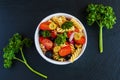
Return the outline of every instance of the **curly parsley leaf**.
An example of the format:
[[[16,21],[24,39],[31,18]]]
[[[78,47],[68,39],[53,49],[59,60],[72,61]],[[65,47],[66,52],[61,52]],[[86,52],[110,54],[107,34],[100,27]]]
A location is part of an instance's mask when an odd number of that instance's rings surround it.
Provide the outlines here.
[[[68,22],[63,23],[61,27],[63,28],[61,29],[70,29],[73,25],[74,24],[70,21],[66,21]]]
[[[108,29],[112,29],[114,24],[116,23],[116,19],[115,12],[114,12],[112,7],[110,6],[105,6],[102,4],[89,4],[87,8],[87,13],[88,13],[87,17],[87,21],[88,25],[92,26],[90,25],[92,25],[96,22],[98,25],[100,29],[99,34],[99,43],[100,53],[104,52],[103,51],[103,45],[102,32],[102,28],[105,27]]]
[[[4,62],[4,68],[8,68],[12,67],[12,64],[13,60],[16,60],[21,62],[27,66],[28,69],[29,67],[29,71],[30,70],[34,73],[38,75],[44,77],[42,78],[47,78],[47,76],[40,73],[35,70],[30,66],[29,65],[27,62],[23,53],[23,48],[24,46],[29,47],[33,44],[32,43],[31,39],[27,38],[22,38],[22,36],[18,33],[14,34],[9,40],[9,42],[7,46],[3,48],[3,52],[4,52],[3,56]],[[22,59],[21,59],[17,57],[16,58],[16,54],[19,54],[17,53],[21,53]]]
[[[65,33],[61,34],[59,34],[55,40],[55,42],[57,45],[64,44],[66,42],[67,34]]]
[[[41,33],[43,37],[50,37],[51,35],[51,33],[49,31],[45,30],[46,31],[42,31]]]

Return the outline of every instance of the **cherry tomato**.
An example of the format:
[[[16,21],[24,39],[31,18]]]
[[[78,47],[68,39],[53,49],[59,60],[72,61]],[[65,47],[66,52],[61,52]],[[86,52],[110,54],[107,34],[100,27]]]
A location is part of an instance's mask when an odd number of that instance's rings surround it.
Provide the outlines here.
[[[41,23],[39,28],[41,29],[39,30],[52,30],[49,28],[49,24],[52,22],[43,22],[44,23]]]
[[[51,35],[52,38],[56,38],[57,36],[57,32],[56,31],[52,31],[51,34]]]
[[[53,42],[50,40],[46,38],[42,39],[41,43],[44,45],[47,50],[51,50],[53,46]]]
[[[62,47],[59,52],[59,55],[63,57],[69,55],[67,54],[71,54],[71,47],[69,46],[64,46],[66,47]]]
[[[45,37],[39,37],[39,42],[41,43],[44,38]]]
[[[82,46],[85,42],[86,41],[84,36],[82,36],[79,40],[75,40],[76,43],[78,44],[82,44]]]

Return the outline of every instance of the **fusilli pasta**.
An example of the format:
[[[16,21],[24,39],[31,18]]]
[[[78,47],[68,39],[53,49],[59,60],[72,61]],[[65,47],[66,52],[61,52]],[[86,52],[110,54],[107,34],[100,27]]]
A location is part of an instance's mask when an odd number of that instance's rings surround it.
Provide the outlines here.
[[[58,26],[59,24],[59,28],[65,21],[67,21],[65,17],[63,16],[58,16],[60,17],[55,16],[54,17],[53,16],[51,20],[54,21]]]
[[[72,55],[70,59],[69,60],[70,62],[74,62],[74,61],[76,58],[76,56],[77,58],[81,51],[81,48],[77,48],[73,54]]]
[[[71,22],[73,22],[74,26],[78,29],[79,29],[80,32],[82,30],[82,26],[73,18],[72,17]]]
[[[72,55],[73,54],[75,50],[74,45],[72,44],[70,44],[71,50]]]
[[[56,60],[58,60],[60,57],[58,53],[54,53],[53,55],[53,59]]]
[[[41,50],[42,48],[43,53],[46,53],[47,50],[46,50],[44,45],[42,44],[40,44]]]
[[[82,45],[80,44],[75,44],[75,47],[78,48],[82,48]]]
[[[64,33],[66,31],[64,29],[57,27],[57,32],[60,33]]]
[[[60,58],[57,60],[62,62],[66,60],[63,58]]]

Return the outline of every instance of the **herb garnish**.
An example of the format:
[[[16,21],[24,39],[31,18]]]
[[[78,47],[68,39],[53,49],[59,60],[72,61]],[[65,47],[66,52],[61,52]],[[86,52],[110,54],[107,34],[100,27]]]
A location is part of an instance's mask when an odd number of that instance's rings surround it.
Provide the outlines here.
[[[102,35],[103,37],[102,32],[103,27],[106,27],[108,29],[112,29],[114,24],[116,23],[116,17],[112,7],[110,6],[105,6],[102,4],[89,4],[87,8],[88,16],[87,17],[87,21],[88,25],[90,25],[91,26],[95,21],[98,25],[100,30],[99,31],[99,45],[100,53],[104,52],[103,51],[103,40]]]
[[[12,38],[9,39],[9,41],[8,45],[4,48],[3,49],[4,55],[3,53],[4,63],[4,68],[8,68],[12,67],[13,60],[16,60],[26,65],[28,69],[32,71],[34,73],[44,78],[47,78],[47,76],[40,73],[35,70],[31,67],[30,66],[27,62],[25,57],[23,53],[23,50],[24,46],[29,47],[33,44],[32,43],[31,39],[26,38],[22,38],[22,36],[18,33],[17,33],[13,35]],[[21,59],[17,57],[16,58],[16,53],[17,55],[20,51],[22,58],[23,59]]]
[[[74,24],[70,21],[66,21],[68,22],[63,23],[61,27],[63,28],[61,29],[70,29],[73,25]]]
[[[58,34],[57,39],[56,37],[55,42],[57,45],[64,44],[66,41],[67,36],[66,32],[62,34]]]

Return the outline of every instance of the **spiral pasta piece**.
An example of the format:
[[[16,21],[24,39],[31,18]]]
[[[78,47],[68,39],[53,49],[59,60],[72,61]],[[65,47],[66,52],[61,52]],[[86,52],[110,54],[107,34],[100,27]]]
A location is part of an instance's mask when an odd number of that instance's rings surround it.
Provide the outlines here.
[[[66,60],[64,58],[60,58],[59,57],[58,61],[62,62]]]
[[[80,44],[75,44],[75,47],[78,48],[82,48],[82,45]]]
[[[58,16],[60,17],[54,16],[54,18],[53,16],[51,20],[55,22],[56,24],[60,26],[65,22],[67,21],[65,17],[63,16]]]
[[[42,44],[40,44],[41,50],[42,48],[43,53],[46,53],[47,50],[46,50],[44,45]]]
[[[57,32],[60,33],[64,33],[66,31],[64,29],[57,27]]]
[[[70,62],[74,62],[74,61],[78,56],[80,53],[82,49],[81,48],[77,48],[73,54],[72,55],[70,59],[69,60]]]
[[[71,50],[72,55],[73,54],[75,50],[74,45],[72,44],[70,44]]]
[[[66,60],[65,59],[61,57],[60,57],[58,53],[54,53],[53,56],[53,58],[54,60],[62,62]]]
[[[53,59],[57,61],[58,61],[58,60],[60,57],[58,53],[54,53],[53,55]]]
[[[71,22],[73,22],[74,26],[78,29],[80,30],[78,31],[82,31],[82,25],[78,24],[80,23],[78,22],[73,18],[72,17]]]

